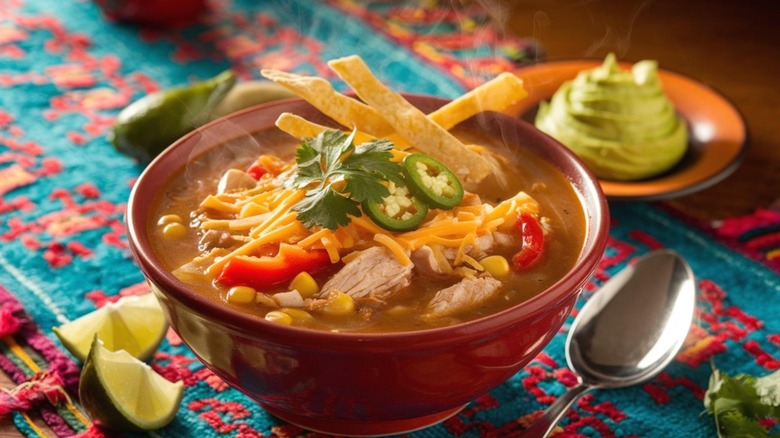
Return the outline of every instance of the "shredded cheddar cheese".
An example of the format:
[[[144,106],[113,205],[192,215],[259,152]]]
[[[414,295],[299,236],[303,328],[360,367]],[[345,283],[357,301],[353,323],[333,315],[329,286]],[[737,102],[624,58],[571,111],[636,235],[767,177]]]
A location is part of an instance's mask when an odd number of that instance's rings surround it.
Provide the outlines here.
[[[386,234],[377,234],[374,236],[374,240],[382,244],[390,250],[396,257],[403,266],[407,266],[412,263],[404,248],[400,245],[398,241],[392,238]]]
[[[454,262],[455,266],[460,265],[466,252],[469,245],[473,245],[476,239],[476,234],[472,233],[468,233],[461,241],[461,243],[458,248]]]
[[[342,246],[332,233],[330,235],[326,235],[321,238],[321,241],[328,254],[330,258],[331,263],[336,263],[340,260],[339,251],[340,247]]]
[[[452,273],[453,269],[449,262],[446,258],[442,251],[441,246],[437,244],[432,244],[434,245],[430,245],[434,258],[441,272],[448,274]]]
[[[201,228],[206,229],[226,229],[234,231],[248,230],[264,222],[267,218],[262,215],[256,215],[232,220],[209,220],[202,223]]]
[[[224,211],[222,212],[236,213],[241,210],[241,206],[227,202],[223,199],[221,199],[214,195],[209,195],[200,203],[201,207],[210,208],[217,210]]]
[[[451,210],[434,210],[416,230],[404,232],[393,232],[383,229],[365,216],[352,217],[349,224],[336,230],[318,227],[307,229],[297,218],[297,213],[292,209],[305,195],[305,190],[293,190],[284,187],[284,177],[262,178],[257,187],[243,191],[213,194],[204,198],[200,206],[206,213],[200,222],[200,229],[226,231],[241,245],[234,249],[210,256],[204,273],[215,277],[228,261],[234,257],[255,255],[265,247],[292,244],[308,249],[324,249],[328,254],[331,263],[348,262],[358,251],[374,245],[383,245],[405,266],[412,263],[409,254],[426,245],[432,249],[434,258],[442,272],[472,277],[485,269],[470,253],[479,245],[479,237],[507,228],[515,223],[521,212],[538,215],[539,207],[535,200],[523,192],[494,206],[486,204],[458,206]],[[394,159],[402,160],[409,152],[394,149]],[[292,173],[294,165],[275,165],[282,171]],[[451,258],[445,257],[445,247],[449,253]]]
[[[319,241],[324,237],[332,234],[331,230],[323,228],[311,234],[305,238],[298,242],[298,245],[304,248],[307,248]]]
[[[464,263],[472,267],[477,271],[480,272],[484,271],[484,267],[476,260],[472,257],[466,254],[463,254],[462,257]]]

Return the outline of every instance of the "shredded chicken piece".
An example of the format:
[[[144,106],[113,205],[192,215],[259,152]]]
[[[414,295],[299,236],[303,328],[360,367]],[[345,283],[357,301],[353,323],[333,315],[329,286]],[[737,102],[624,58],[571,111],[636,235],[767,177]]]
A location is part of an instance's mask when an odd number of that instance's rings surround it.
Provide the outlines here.
[[[496,296],[501,289],[502,282],[492,277],[479,277],[477,278],[465,278],[461,281],[450,287],[440,290],[428,304],[424,318],[430,319],[445,316],[455,315],[474,308],[486,302]]]
[[[425,245],[412,252],[411,257],[416,272],[423,276],[436,279],[442,279],[451,278],[454,274],[453,269],[446,259],[441,261],[437,259],[435,252],[430,246]]]
[[[243,189],[249,189],[254,187],[257,185],[257,181],[245,172],[238,169],[228,169],[219,180],[217,191],[218,194],[225,193]]]
[[[327,297],[331,291],[337,290],[356,298],[372,296],[378,299],[386,300],[410,284],[412,273],[413,264],[405,266],[400,263],[393,253],[383,246],[376,246],[362,251],[324,284],[317,298]]]

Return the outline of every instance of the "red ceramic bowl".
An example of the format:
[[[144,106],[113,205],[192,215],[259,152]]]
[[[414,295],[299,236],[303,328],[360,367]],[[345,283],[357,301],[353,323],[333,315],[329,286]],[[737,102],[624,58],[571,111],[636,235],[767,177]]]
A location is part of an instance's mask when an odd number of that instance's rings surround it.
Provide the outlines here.
[[[398,433],[432,425],[458,412],[465,404],[507,380],[538,354],[559,330],[604,252],[608,230],[607,202],[595,178],[570,151],[526,122],[498,113],[484,113],[463,123],[507,142],[508,151],[524,147],[551,163],[569,178],[582,203],[587,223],[586,239],[576,265],[560,281],[531,299],[494,315],[454,326],[421,331],[380,334],[333,333],[279,325],[223,307],[200,296],[166,270],[151,249],[147,227],[151,205],[170,176],[206,151],[248,137],[250,133],[273,128],[278,114],[288,111],[325,125],[329,121],[304,100],[285,100],[251,108],[213,122],[180,139],[150,164],[135,184],[128,206],[127,219],[131,246],[135,257],[161,303],[170,324],[188,346],[214,373],[261,404],[267,411],[283,419],[312,430],[349,435],[376,435]],[[423,96],[406,96],[415,105],[429,113],[447,101]]]

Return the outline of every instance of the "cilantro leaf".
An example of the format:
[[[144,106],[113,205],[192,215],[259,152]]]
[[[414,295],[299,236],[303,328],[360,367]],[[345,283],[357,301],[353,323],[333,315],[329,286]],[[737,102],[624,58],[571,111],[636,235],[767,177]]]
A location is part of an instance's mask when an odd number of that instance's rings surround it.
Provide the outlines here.
[[[769,434],[765,428],[753,419],[746,416],[738,410],[727,410],[721,414],[716,422],[719,430],[719,436],[731,438],[770,438]]]
[[[340,226],[344,226],[351,222],[348,215],[359,217],[362,215],[357,203],[329,188],[327,189],[307,192],[307,196],[292,208],[298,212],[298,219],[308,228],[316,225],[335,230]],[[339,212],[339,214],[332,214],[335,212]]]
[[[347,158],[348,166],[354,169],[359,169],[370,174],[379,175],[385,180],[394,182],[399,185],[403,184],[402,173],[401,167],[398,163],[391,161],[393,155],[390,151],[395,146],[388,140],[382,139],[360,144],[355,148],[355,152]]]
[[[402,169],[399,163],[391,162],[393,143],[387,140],[377,140],[354,146],[352,142],[356,133],[354,130],[349,136],[339,131],[324,131],[316,137],[304,139],[296,152],[298,171],[293,179],[288,183],[289,187],[307,189],[306,196],[292,208],[298,213],[298,219],[309,228],[316,225],[331,229],[346,225],[350,222],[350,216],[358,217],[362,215],[359,205],[364,201],[380,202],[390,193],[386,186],[387,181],[402,182]]]
[[[731,438],[752,437],[759,438],[772,436],[757,420],[770,417],[780,422],[780,370],[760,378],[744,374],[739,374],[732,377],[714,367],[704,399],[704,403],[708,412],[714,415],[719,438]]]
[[[343,191],[350,193],[350,197],[359,202],[367,201],[374,202],[380,202],[390,194],[384,182],[391,181],[397,184],[403,184],[401,174],[402,170],[399,164],[391,161],[392,155],[389,151],[394,147],[392,142],[385,140],[374,140],[357,146],[354,150],[344,161],[344,167],[349,170],[343,171],[347,184]]]
[[[316,139],[308,138],[303,140],[301,144],[296,151],[296,161],[298,165],[298,170],[294,179],[290,180],[287,185],[290,187],[305,187],[314,182],[322,180],[324,175],[320,163],[321,142],[317,142]]]
[[[348,137],[339,131],[325,131],[322,135],[323,148],[321,152],[324,160],[323,165],[326,173],[331,173],[337,171],[342,165],[341,157],[346,153],[350,151],[353,147],[351,142],[354,135]]]
[[[388,188],[378,180],[376,176],[370,174],[355,172],[350,173],[346,173],[344,177],[346,184],[344,188],[344,192],[349,193],[351,199],[359,203],[368,200],[372,202],[380,202],[390,194]]]
[[[778,417],[780,413],[780,370],[766,376],[756,378],[755,383],[756,391],[764,405],[773,406],[775,411],[772,415]]]

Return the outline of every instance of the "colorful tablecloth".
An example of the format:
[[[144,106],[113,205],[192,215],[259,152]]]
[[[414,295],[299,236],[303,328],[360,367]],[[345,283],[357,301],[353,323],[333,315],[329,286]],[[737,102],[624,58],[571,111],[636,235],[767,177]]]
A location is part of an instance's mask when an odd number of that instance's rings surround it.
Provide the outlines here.
[[[232,66],[244,79],[257,77],[262,66],[333,77],[323,61],[354,53],[361,55],[383,80],[397,90],[452,97],[490,77],[536,58],[534,42],[504,35],[499,15],[481,9],[478,2],[412,2],[331,0],[319,3],[305,0],[258,2],[252,0],[214,1],[201,22],[175,31],[146,30],[106,21],[95,4],[86,0],[0,0],[0,316],[0,351],[0,368],[19,385],[45,370],[62,378],[74,401],[54,407],[43,405],[42,417],[59,437],[88,431],[90,423],[77,407],[78,366],[54,337],[50,328],[78,317],[120,296],[146,292],[143,277],[131,259],[122,219],[127,197],[141,166],[112,149],[105,135],[119,109],[148,92],[205,78]],[[716,223],[693,224],[659,204],[611,204],[613,222],[608,250],[579,304],[588,299],[604,281],[635,257],[658,247],[673,248],[689,259],[698,279],[698,314],[684,349],[670,367],[649,383],[627,389],[594,391],[581,398],[561,423],[560,436],[713,437],[714,423],[703,411],[702,399],[710,373],[711,361],[728,373],[764,374],[780,366],[780,249],[780,214],[769,209]],[[171,331],[150,365],[167,378],[184,382],[187,390],[175,421],[154,436],[247,437],[312,436],[273,417],[208,371]],[[473,436],[510,437],[575,382],[563,356],[566,326],[541,355],[509,381],[468,405],[461,413],[439,425],[410,435],[420,437]],[[28,437],[43,433],[26,413],[12,413],[15,426]]]

